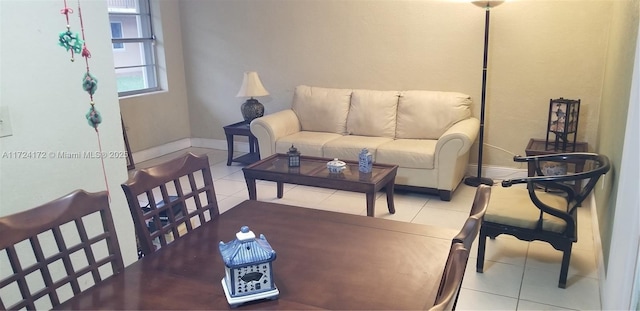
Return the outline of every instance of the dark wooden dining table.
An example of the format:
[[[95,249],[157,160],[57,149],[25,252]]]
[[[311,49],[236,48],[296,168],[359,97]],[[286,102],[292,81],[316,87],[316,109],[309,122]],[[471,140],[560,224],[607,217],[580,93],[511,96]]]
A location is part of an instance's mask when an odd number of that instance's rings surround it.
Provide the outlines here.
[[[305,208],[259,201],[245,201],[176,241],[130,265],[121,273],[111,277],[60,305],[55,309],[93,310],[120,309],[137,310],[146,309],[163,310],[230,309],[220,283],[226,271],[218,249],[219,241],[227,242],[234,239],[241,226],[247,225],[257,235],[264,234],[278,256],[273,264],[274,281],[280,292],[279,299],[254,302],[239,306],[235,310],[252,309],[388,309],[423,309],[432,307],[455,230],[423,225]]]

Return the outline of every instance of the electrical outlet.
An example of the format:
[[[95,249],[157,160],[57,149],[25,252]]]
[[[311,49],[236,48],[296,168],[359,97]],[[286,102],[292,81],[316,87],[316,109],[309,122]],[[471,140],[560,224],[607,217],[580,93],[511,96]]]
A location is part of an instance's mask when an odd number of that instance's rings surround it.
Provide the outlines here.
[[[7,106],[0,106],[0,137],[12,136],[12,130],[10,117],[9,112],[9,110]]]

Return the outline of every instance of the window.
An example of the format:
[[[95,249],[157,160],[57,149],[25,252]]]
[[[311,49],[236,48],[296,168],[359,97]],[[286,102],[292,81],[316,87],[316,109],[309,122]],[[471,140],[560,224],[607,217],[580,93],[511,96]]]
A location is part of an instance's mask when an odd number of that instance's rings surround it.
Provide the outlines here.
[[[159,90],[157,72],[155,46],[155,38],[152,25],[149,0],[107,0],[111,29],[115,68],[119,96],[126,96]]]
[[[111,34],[112,38],[122,38],[122,23],[120,22],[110,22],[111,26]],[[112,43],[114,51],[115,50],[123,50],[124,48],[124,43],[120,42],[116,43]]]

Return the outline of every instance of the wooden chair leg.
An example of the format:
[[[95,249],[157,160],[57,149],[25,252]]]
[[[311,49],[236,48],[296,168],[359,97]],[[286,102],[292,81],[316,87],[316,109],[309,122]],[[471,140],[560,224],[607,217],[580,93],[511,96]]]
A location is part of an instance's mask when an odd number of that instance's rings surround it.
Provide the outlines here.
[[[480,273],[483,273],[484,260],[485,255],[486,237],[481,230],[480,232],[478,244],[478,251],[476,267],[476,271]]]
[[[570,261],[571,254],[572,244],[569,244],[567,248],[564,250],[563,255],[560,274],[559,282],[558,287],[561,288],[566,288],[567,278]]]

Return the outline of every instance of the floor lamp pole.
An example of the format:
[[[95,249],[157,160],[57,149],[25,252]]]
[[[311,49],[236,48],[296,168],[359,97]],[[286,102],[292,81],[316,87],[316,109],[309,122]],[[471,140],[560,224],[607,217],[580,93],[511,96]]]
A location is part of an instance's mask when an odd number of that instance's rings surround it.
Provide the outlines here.
[[[493,180],[482,176],[482,164],[484,140],[484,124],[485,114],[486,94],[487,72],[488,51],[489,35],[490,6],[488,3],[486,7],[485,22],[484,47],[483,69],[482,74],[481,112],[480,120],[479,141],[478,164],[477,177],[467,177],[464,181],[465,184],[471,186],[476,187],[482,184],[489,185],[489,186],[493,185]]]

